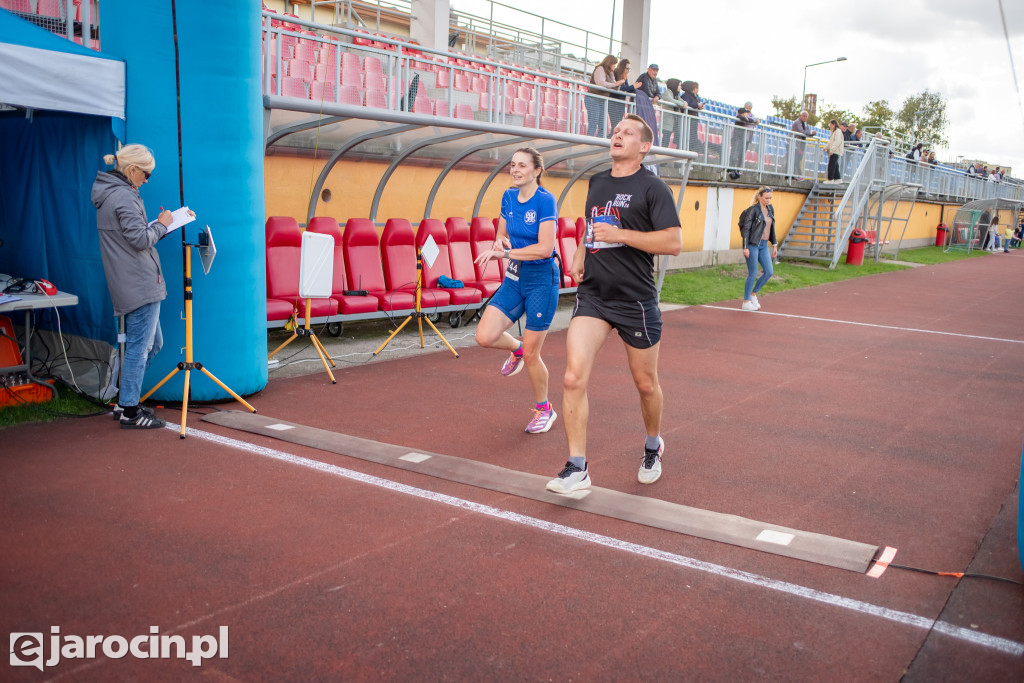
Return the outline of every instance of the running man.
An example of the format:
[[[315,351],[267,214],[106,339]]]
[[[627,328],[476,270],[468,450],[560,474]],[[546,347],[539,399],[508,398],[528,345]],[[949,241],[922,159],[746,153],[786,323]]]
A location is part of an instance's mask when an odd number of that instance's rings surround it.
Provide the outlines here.
[[[682,247],[682,232],[672,193],[664,182],[641,165],[653,142],[653,132],[641,117],[629,113],[616,127],[611,138],[612,168],[591,177],[587,201],[587,230],[584,247],[576,252],[570,272],[579,284],[575,309],[567,334],[567,365],[564,379],[563,416],[569,448],[569,460],[559,475],[547,484],[547,490],[564,494],[587,488],[591,485],[586,458],[586,435],[589,412],[587,389],[595,358],[614,328],[624,343],[629,368],[639,396],[646,437],[638,475],[639,483],[652,484],[660,477],[664,441],[660,435],[663,398],[657,375],[661,320],[654,277],[654,255],[677,255]]]
[[[502,257],[508,262],[503,282],[484,311],[476,331],[476,341],[482,347],[502,349],[510,354],[501,369],[501,374],[508,377],[516,374],[526,367],[536,401],[532,418],[525,431],[531,433],[546,433],[558,417],[548,399],[549,373],[541,357],[541,349],[558,304],[559,288],[559,269],[554,257],[557,213],[555,196],[539,184],[544,169],[543,158],[535,149],[527,147],[515,151],[510,166],[512,187],[503,194],[497,234],[491,250],[479,255],[475,262],[482,263]],[[521,342],[506,331],[526,312],[525,331]]]

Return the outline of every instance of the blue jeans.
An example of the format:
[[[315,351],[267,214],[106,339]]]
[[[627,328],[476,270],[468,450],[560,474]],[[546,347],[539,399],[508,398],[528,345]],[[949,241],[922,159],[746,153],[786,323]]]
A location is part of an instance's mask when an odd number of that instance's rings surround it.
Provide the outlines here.
[[[143,305],[125,315],[126,336],[124,360],[121,375],[119,405],[126,407],[138,405],[144,375],[151,361],[162,348],[163,340],[159,321],[160,301]]]
[[[773,274],[773,270],[770,245],[767,240],[761,240],[757,246],[748,248],[749,255],[746,259],[748,271],[744,289],[744,301],[750,300],[751,294],[757,294]],[[763,272],[760,277],[757,276],[759,262]]]
[[[585,97],[585,106],[588,118],[588,128],[586,134],[590,136],[594,136],[603,138],[606,137],[606,121],[604,104],[606,103],[602,98],[588,93]]]

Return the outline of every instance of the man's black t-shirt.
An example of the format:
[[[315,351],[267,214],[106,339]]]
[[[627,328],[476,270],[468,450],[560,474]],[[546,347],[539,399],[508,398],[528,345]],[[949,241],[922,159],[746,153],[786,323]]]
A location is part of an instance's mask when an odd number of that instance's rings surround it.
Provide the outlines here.
[[[593,243],[593,222],[605,222],[624,229],[648,232],[680,226],[672,194],[664,182],[645,168],[627,177],[612,177],[610,170],[595,174],[590,181],[587,202],[587,232],[583,242],[586,248],[583,279],[577,291],[605,300],[644,301],[656,298],[657,294],[653,272],[654,256],[647,252],[619,243]]]

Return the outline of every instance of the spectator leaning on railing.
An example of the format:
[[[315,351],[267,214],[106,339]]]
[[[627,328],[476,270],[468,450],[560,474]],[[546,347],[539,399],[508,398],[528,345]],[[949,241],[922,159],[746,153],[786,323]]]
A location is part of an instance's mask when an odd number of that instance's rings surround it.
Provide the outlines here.
[[[666,81],[666,88],[662,94],[661,103],[662,108],[666,110],[662,117],[663,124],[662,139],[662,147],[669,147],[673,133],[679,150],[685,148],[681,140],[682,124],[682,114],[687,110],[687,102],[682,96],[684,92],[680,89],[681,81],[675,78],[671,78]]]
[[[635,89],[629,80],[630,62],[628,59],[621,59],[612,74],[616,81],[621,81],[617,94],[609,94],[610,98],[617,101],[608,103],[610,125],[612,130],[622,119],[625,113],[625,101],[628,95],[634,93]]]
[[[832,184],[840,182],[841,176],[839,168],[839,159],[844,153],[844,141],[843,134],[836,119],[831,119],[828,124],[830,132],[830,138],[826,146],[825,150],[828,155],[827,179],[825,183]]]
[[[682,98],[686,103],[687,106],[686,113],[696,118],[704,107],[704,103],[700,101],[699,92],[699,83],[692,81],[683,81],[680,86],[682,93]],[[689,151],[696,151],[700,150],[697,121],[690,121],[689,134]]]
[[[606,117],[603,97],[607,97],[610,94],[598,88],[590,88],[585,99],[585,104],[588,117],[588,136],[605,137],[605,125]],[[618,79],[614,75],[614,69],[616,65],[616,59],[614,55],[609,55],[597,65],[591,75],[590,84],[613,91],[625,82],[624,78]]]

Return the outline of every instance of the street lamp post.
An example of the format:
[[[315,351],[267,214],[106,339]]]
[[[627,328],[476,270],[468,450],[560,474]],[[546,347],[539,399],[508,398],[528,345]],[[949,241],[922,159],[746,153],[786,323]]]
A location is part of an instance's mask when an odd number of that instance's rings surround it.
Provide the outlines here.
[[[835,62],[845,61],[848,59],[844,56],[838,58],[821,62],[805,65],[805,69],[803,85],[803,90],[800,102],[801,111],[805,106],[807,69],[810,67]]]

